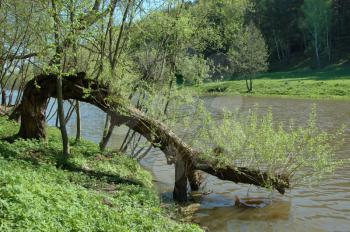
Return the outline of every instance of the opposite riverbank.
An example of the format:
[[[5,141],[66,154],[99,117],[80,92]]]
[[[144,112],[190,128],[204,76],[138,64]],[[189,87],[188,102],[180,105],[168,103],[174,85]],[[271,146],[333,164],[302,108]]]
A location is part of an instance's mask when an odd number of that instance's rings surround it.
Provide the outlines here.
[[[279,96],[297,98],[308,98],[325,99],[329,98],[342,99],[350,99],[350,67],[335,66],[331,66],[320,70],[303,69],[281,72],[274,72],[262,74],[253,80],[253,93],[247,93],[247,90],[245,80],[237,80],[213,82],[204,83],[200,85],[183,87],[184,89],[193,91],[201,95],[211,94],[228,95],[243,95],[266,96]]]

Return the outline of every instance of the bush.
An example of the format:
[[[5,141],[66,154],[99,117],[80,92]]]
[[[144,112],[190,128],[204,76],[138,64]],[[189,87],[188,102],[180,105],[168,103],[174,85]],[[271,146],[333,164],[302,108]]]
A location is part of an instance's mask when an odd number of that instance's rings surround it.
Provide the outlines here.
[[[331,173],[344,161],[335,159],[335,152],[337,148],[343,141],[342,137],[344,128],[339,129],[338,133],[334,134],[330,134],[317,127],[316,122],[316,111],[314,107],[306,126],[297,126],[291,121],[289,125],[274,123],[273,116],[270,111],[259,117],[256,109],[251,110],[248,114],[240,115],[234,112],[225,112],[221,120],[214,120],[208,114],[206,118],[200,118],[204,121],[204,125],[197,131],[197,135],[194,144],[203,151],[203,158],[212,161],[218,167],[228,166],[235,167],[245,167],[270,173],[272,175],[277,174],[289,177],[292,184],[295,184],[306,181],[311,182],[319,180],[324,174]],[[213,149],[219,151],[213,156]]]

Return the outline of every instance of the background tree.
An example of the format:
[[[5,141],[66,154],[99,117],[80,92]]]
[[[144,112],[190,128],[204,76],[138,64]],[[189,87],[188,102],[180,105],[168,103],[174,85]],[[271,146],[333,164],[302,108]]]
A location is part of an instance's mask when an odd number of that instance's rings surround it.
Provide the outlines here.
[[[301,27],[310,35],[311,39],[311,43],[313,47],[317,66],[319,68],[321,64],[320,57],[323,51],[327,48],[326,52],[327,51],[330,55],[329,40],[329,28],[331,21],[331,0],[305,0],[302,9],[304,15],[304,19],[301,23]]]
[[[246,15],[252,10],[252,3],[248,0],[239,0],[235,1],[223,0],[218,1],[209,0],[199,1],[190,10],[196,26],[195,42],[193,48],[198,52],[204,55],[204,58],[208,60],[216,68],[212,74],[212,79],[218,79],[224,77],[230,78],[235,74],[235,70],[232,69],[229,61],[228,52],[231,47],[234,46],[236,38],[244,26],[247,25]]]
[[[231,64],[232,69],[238,74],[245,77],[246,81],[247,92],[253,92],[253,76],[260,72],[266,71],[268,66],[267,60],[268,58],[268,51],[263,37],[259,30],[252,24],[250,25],[242,29],[242,31],[236,36],[234,45],[230,48],[228,54]]]
[[[263,34],[269,49],[270,61],[276,61],[280,64],[286,63],[287,64],[291,61],[292,55],[302,53],[305,47],[303,37],[303,33],[299,26],[299,19],[301,16],[301,6],[304,0],[251,0],[254,6],[249,16],[256,24]]]

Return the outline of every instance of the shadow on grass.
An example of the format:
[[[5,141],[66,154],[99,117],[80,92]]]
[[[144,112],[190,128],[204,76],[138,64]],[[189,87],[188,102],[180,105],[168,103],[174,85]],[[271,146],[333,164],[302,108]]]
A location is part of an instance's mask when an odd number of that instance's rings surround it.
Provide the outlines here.
[[[57,166],[60,156],[60,152],[54,149],[36,147],[29,150],[24,154],[20,154],[9,146],[16,141],[16,136],[12,136],[0,139],[9,143],[0,143],[0,156],[10,161],[21,160],[30,163],[31,165],[38,166],[56,163],[56,168],[66,170],[72,172],[83,174],[91,178],[111,184],[127,184],[131,185],[144,186],[144,184],[140,181],[123,177],[119,175],[101,171],[83,168],[76,165],[68,161],[65,165],[58,167]]]
[[[285,72],[277,72],[261,74],[260,76],[256,77],[256,79],[293,79],[300,80],[298,79],[307,80],[350,80],[350,66],[348,67],[334,67],[321,69],[317,70],[318,69],[312,70],[313,69],[301,70],[293,70]]]
[[[131,185],[144,186],[144,184],[140,181],[135,180],[122,177],[118,175],[99,171],[97,170],[88,170],[68,162],[67,164],[62,167],[62,169],[67,170],[73,172],[77,172],[82,173],[90,177],[106,182],[110,184],[127,184]]]

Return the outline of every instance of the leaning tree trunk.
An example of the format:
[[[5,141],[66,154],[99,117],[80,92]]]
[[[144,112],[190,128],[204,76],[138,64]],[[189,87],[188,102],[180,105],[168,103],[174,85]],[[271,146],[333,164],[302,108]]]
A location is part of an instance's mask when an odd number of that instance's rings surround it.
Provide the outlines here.
[[[174,195],[175,199],[181,201],[186,200],[187,188],[187,180],[191,178],[191,172],[195,170],[200,170],[215,176],[221,179],[240,183],[253,184],[258,186],[267,187],[271,186],[283,194],[286,188],[289,188],[289,178],[278,174],[272,175],[268,173],[243,167],[232,167],[230,166],[217,168],[214,164],[201,158],[201,154],[197,151],[193,149],[164,124],[157,120],[149,117],[139,110],[131,106],[120,103],[121,101],[110,101],[108,87],[101,84],[95,80],[85,78],[85,73],[78,73],[75,75],[65,76],[62,78],[63,84],[63,99],[73,99],[92,104],[98,107],[105,112],[111,115],[116,126],[125,125],[135,131],[144,136],[153,146],[161,149],[170,163],[174,163],[178,166],[177,181],[174,190]],[[23,94],[23,99],[19,108],[21,115],[21,126],[18,135],[23,138],[46,138],[45,125],[45,111],[47,99],[51,97],[57,97],[56,86],[57,75],[50,74],[48,75],[40,75],[28,82]],[[89,95],[86,95],[85,89],[89,89]]]

